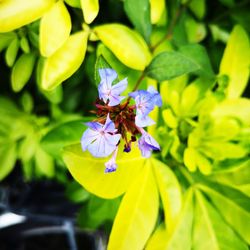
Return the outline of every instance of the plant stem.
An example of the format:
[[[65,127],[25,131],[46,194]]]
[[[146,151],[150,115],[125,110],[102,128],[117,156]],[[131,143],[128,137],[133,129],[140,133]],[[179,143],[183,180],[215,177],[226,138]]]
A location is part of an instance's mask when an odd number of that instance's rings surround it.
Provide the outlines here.
[[[160,45],[166,40],[170,40],[172,38],[173,34],[174,28],[179,20],[180,17],[182,13],[183,13],[187,6],[191,1],[189,0],[184,4],[179,7],[181,8],[178,8],[168,28],[166,35],[154,45],[151,47],[151,51],[154,52],[156,48]]]

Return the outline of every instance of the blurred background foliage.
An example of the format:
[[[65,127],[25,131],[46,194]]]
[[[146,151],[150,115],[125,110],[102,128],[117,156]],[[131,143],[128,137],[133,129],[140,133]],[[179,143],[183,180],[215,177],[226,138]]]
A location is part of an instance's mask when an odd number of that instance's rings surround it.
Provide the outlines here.
[[[95,230],[102,227],[108,235],[113,227],[110,238],[109,249],[163,249],[248,249],[250,242],[250,170],[249,165],[250,137],[249,64],[250,1],[219,0],[215,1],[195,0],[145,0],[103,1],[91,0],[39,1],[2,0],[0,6],[0,175],[1,183],[7,185],[15,171],[26,181],[51,179],[64,185],[68,199],[82,206],[77,216],[78,223],[81,227]],[[117,71],[120,79],[128,77],[129,86],[127,92],[131,91],[143,72],[144,78],[139,87],[145,89],[147,85],[156,85],[163,99],[163,107],[153,112],[158,124],[149,128],[149,132],[159,141],[162,151],[152,159],[135,161],[137,152],[130,156],[134,169],[122,167],[122,161],[116,174],[112,177],[103,174],[102,163],[95,163],[79,150],[79,142],[85,127],[84,122],[92,120],[93,104],[97,96],[97,67],[105,67],[104,61]],[[65,162],[76,181],[69,175]],[[123,221],[130,215],[129,225]]]

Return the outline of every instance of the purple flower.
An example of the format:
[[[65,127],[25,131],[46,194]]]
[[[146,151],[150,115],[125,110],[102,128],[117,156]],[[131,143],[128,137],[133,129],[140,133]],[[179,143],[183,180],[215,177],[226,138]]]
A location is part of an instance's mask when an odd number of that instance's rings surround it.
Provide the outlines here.
[[[140,129],[141,133],[142,131],[142,135],[141,137],[138,141],[138,145],[143,157],[145,157],[147,158],[151,156],[152,150],[160,150],[160,146],[159,145],[154,138],[143,129]]]
[[[149,86],[147,91],[143,90],[138,90],[129,94],[131,97],[135,99],[136,105],[136,113],[135,124],[140,127],[145,127],[151,125],[155,123],[148,115],[154,108],[155,105],[160,107],[162,104],[162,102],[160,94],[151,86]]]
[[[116,171],[117,167],[116,160],[118,149],[118,148],[117,146],[111,158],[108,162],[105,163],[106,168],[105,169],[105,173],[113,172]]]
[[[99,98],[102,99],[106,103],[109,99],[108,105],[111,106],[115,106],[119,104],[125,97],[119,95],[127,88],[127,78],[124,79],[116,84],[112,86],[112,82],[117,78],[117,74],[115,70],[111,69],[99,69],[99,73],[101,80],[101,81],[98,87],[99,94]]]
[[[85,124],[90,127],[83,133],[81,140],[82,151],[90,150],[89,151],[93,156],[98,157],[104,157],[108,156],[116,149],[116,145],[117,145],[121,137],[121,135],[119,134],[115,134],[117,131],[113,122],[109,117],[109,113],[106,120],[106,121],[104,125],[100,123],[96,122],[89,122]]]

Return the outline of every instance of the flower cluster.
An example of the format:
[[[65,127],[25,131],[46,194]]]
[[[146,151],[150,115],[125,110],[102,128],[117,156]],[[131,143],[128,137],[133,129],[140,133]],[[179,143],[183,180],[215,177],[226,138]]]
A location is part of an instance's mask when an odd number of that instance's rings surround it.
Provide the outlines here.
[[[115,171],[117,167],[116,160],[120,140],[123,139],[125,143],[124,148],[124,152],[130,152],[132,143],[136,142],[136,141],[139,136],[138,145],[143,157],[150,157],[153,150],[160,150],[160,147],[156,140],[144,130],[144,127],[149,126],[155,123],[148,115],[153,110],[155,106],[161,106],[162,102],[160,94],[152,87],[149,87],[148,90],[138,90],[130,93],[128,99],[123,103],[120,102],[127,97],[120,95],[127,87],[128,83],[126,78],[116,84],[113,84],[114,80],[117,79],[117,73],[112,69],[106,68],[108,69],[99,69],[99,73],[101,81],[98,87],[99,97],[96,101],[95,105],[97,110],[93,112],[97,115],[97,119],[95,121],[86,123],[88,129],[83,134],[81,141],[82,151],[88,150],[94,157],[106,157],[112,154],[111,159],[105,163],[106,168],[104,172],[111,172]],[[136,104],[130,105],[129,103],[132,97]]]

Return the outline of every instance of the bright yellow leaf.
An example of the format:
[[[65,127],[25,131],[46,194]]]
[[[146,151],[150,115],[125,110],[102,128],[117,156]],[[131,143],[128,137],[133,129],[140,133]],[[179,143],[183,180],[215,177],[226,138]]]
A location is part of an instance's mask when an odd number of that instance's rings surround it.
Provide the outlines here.
[[[151,59],[151,55],[148,47],[146,43],[143,39],[137,32],[132,30],[125,26],[120,24],[106,24],[99,26],[95,27],[94,30],[100,39],[114,54],[122,63],[131,68],[138,70],[144,70],[149,63]]]
[[[74,178],[83,186],[90,192],[100,197],[110,199],[117,197],[124,193],[128,188],[131,183],[141,171],[145,161],[140,155],[139,149],[134,148],[128,155],[120,150],[119,151],[117,161],[118,168],[115,172],[111,173],[105,173],[105,167],[104,163],[109,159],[105,158],[94,158],[90,153],[86,152],[82,152],[80,144],[70,146],[66,147],[64,151],[64,160],[69,170]]]
[[[98,14],[99,10],[99,0],[81,0],[81,5],[83,13],[84,19],[84,21],[88,24],[92,23],[94,19],[95,19]]]
[[[71,76],[80,66],[84,59],[86,51],[87,45],[88,33],[83,31],[74,34],[70,36],[64,44],[51,56],[46,59],[43,70],[42,77],[42,87],[46,90],[51,90],[62,83],[65,80]]]
[[[61,47],[68,38],[70,34],[71,28],[71,21],[70,16],[67,9],[64,4],[63,1],[60,0],[42,17],[40,27],[40,33],[39,37],[40,41],[40,49],[41,53],[44,57],[48,57],[52,55],[55,51]]]
[[[55,1],[53,0],[33,0],[29,1],[17,0],[6,0],[1,2],[0,3],[0,32],[8,32],[14,30],[32,22],[40,18],[52,5]]]
[[[226,94],[228,98],[236,98],[240,96],[244,90],[247,84],[249,75],[250,57],[249,58],[250,52],[250,48],[248,36],[244,29],[240,25],[236,25],[233,30],[230,36],[225,50],[223,56],[220,66],[220,74],[222,75],[226,74],[229,78],[229,81],[227,89]]]
[[[142,172],[138,176],[138,177],[129,188],[124,197],[121,203],[113,225],[113,226],[108,244],[108,250],[136,250],[143,249],[144,246],[154,228],[157,218],[159,206],[158,192],[157,188],[152,171],[152,165],[148,160]]]
[[[166,5],[165,0],[150,0],[151,19],[152,24],[156,24],[160,21],[162,16],[165,10],[166,13]]]

